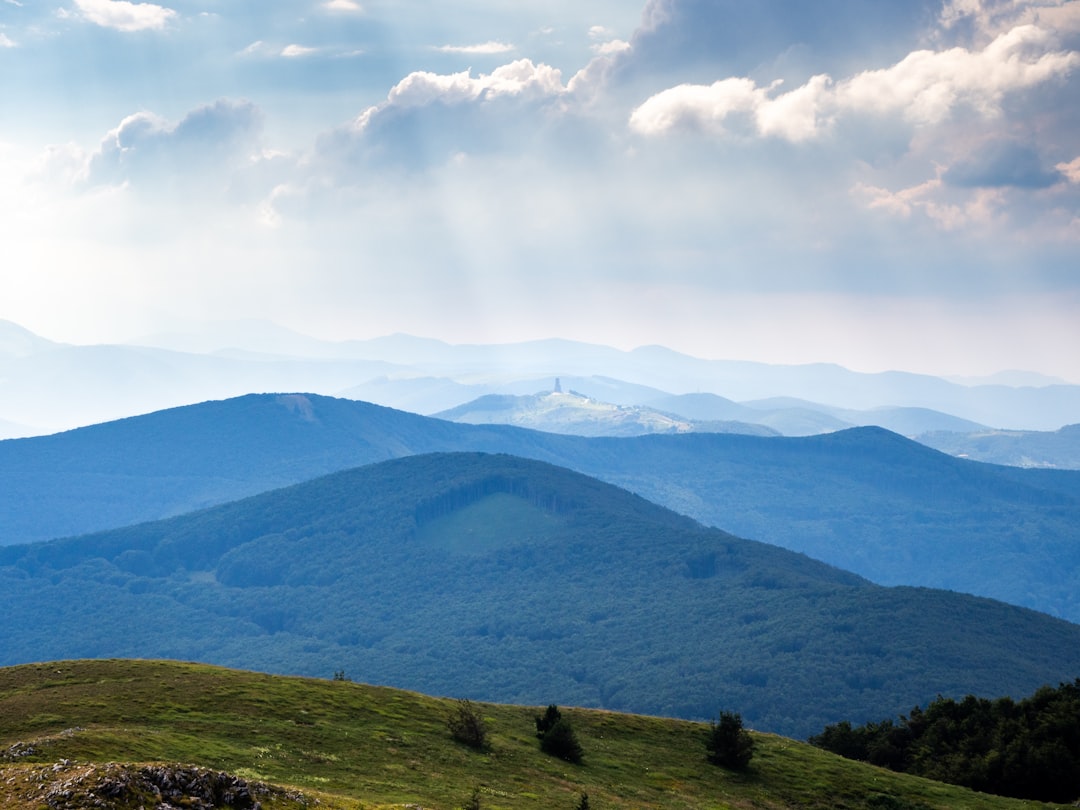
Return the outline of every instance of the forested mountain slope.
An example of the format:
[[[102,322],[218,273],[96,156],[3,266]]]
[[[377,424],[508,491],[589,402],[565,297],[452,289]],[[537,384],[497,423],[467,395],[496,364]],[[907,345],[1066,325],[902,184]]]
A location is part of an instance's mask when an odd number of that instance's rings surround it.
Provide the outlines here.
[[[99,530],[177,514],[366,463],[418,453],[459,450],[504,452],[559,464],[617,484],[710,525],[803,552],[882,583],[934,586],[992,597],[1080,621],[1080,471],[1018,470],[955,459],[879,429],[866,428],[807,438],[775,438],[706,434],[586,439],[498,426],[460,425],[358,402],[308,395],[253,395],[166,411],[46,437],[0,442],[0,543],[16,543]]]
[[[554,702],[691,718],[708,718],[724,706],[738,706],[754,727],[803,737],[841,719],[864,720],[902,711],[940,695],[1024,693],[1080,672],[1080,627],[1038,613],[979,598],[915,588],[882,588],[801,555],[710,529],[617,488],[561,468],[509,456],[436,453],[372,465],[169,520],[56,542],[0,549],[0,664],[75,657],[168,657],[280,672],[327,676],[342,668],[358,679],[439,694],[531,704]]]

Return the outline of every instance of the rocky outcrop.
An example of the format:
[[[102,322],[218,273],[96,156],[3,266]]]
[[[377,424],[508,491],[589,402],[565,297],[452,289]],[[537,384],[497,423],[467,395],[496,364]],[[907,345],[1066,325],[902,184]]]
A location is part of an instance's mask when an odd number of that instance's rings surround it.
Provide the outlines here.
[[[18,781],[22,798],[53,810],[86,810],[90,808],[104,810],[181,810],[261,810],[263,802],[273,797],[276,806],[303,808],[317,805],[318,801],[296,792],[287,791],[258,782],[250,782],[234,775],[192,766],[155,764],[151,765],[116,764],[92,765],[63,760],[51,766],[37,766],[8,776],[7,783],[9,787]]]

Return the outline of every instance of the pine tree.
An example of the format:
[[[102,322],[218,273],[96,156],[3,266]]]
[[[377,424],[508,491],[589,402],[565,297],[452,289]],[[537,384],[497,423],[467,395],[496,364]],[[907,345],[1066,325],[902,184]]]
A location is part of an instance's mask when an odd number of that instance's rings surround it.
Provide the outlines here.
[[[743,729],[741,715],[725,711],[720,714],[720,719],[711,723],[706,745],[708,760],[714,764],[734,770],[745,769],[753,756],[754,742],[749,732]]]

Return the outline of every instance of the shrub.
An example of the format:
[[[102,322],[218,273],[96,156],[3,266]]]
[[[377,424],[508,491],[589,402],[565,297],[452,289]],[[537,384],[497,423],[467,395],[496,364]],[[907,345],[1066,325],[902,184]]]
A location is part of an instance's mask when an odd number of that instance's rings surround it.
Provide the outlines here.
[[[570,724],[567,720],[560,718],[544,732],[540,742],[541,750],[546,753],[572,763],[577,764],[581,762],[583,757],[583,751]]]
[[[487,746],[487,730],[485,722],[476,708],[468,699],[458,701],[454,711],[447,720],[447,725],[454,739],[477,750],[484,750]]]
[[[543,716],[537,716],[535,720],[537,731],[537,738],[542,739],[548,730],[557,722],[561,719],[561,713],[557,706],[553,704],[548,706]]]
[[[723,711],[720,716],[720,720],[711,722],[706,744],[708,760],[714,764],[734,770],[741,770],[747,767],[753,755],[754,741],[750,734],[743,728],[741,714]]]

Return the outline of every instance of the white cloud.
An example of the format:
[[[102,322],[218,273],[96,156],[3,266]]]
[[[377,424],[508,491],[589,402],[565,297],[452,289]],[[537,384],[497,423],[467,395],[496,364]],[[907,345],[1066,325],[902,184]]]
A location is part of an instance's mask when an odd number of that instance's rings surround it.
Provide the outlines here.
[[[511,44],[493,41],[490,41],[480,44],[460,46],[448,45],[434,47],[439,52],[472,55],[494,55],[508,53],[516,48]]]
[[[177,16],[177,11],[161,6],[149,3],[133,3],[126,0],[75,0],[75,4],[82,17],[100,26],[127,32],[162,29]]]
[[[318,52],[318,48],[299,45],[300,44],[289,44],[282,49],[280,55],[286,58],[296,58],[308,56]]]
[[[993,38],[1021,24],[1035,24],[1041,27],[1058,32],[1080,32],[1080,0],[947,0],[942,9],[939,20],[944,30],[954,30],[966,25],[970,26],[976,35],[986,38]]]
[[[1080,184],[1080,156],[1071,161],[1059,163],[1054,167],[1071,183]]]
[[[323,8],[331,11],[354,12],[363,12],[362,6],[354,0],[329,0],[323,3]]]
[[[836,91],[840,106],[853,110],[883,112],[900,112],[915,123],[938,123],[961,105],[969,106],[986,115],[996,114],[1005,93],[1032,87],[1048,80],[1066,75],[1080,64],[1080,53],[1050,50],[1053,38],[1047,31],[1030,25],[1016,27],[993,40],[984,50],[975,52],[956,47],[942,52],[916,51],[889,69],[864,72],[841,84]]]
[[[13,48],[17,47],[16,43],[9,38],[4,33],[0,32],[0,48]]]
[[[191,111],[175,124],[149,112],[131,114],[106,135],[97,151],[86,160],[79,178],[88,185],[121,185],[144,178],[155,180],[164,178],[180,183],[194,182],[207,171],[217,181],[222,180],[221,169],[241,166],[240,154],[253,145],[261,126],[261,113],[255,105],[246,101],[221,100]]]
[[[853,192],[867,201],[868,208],[881,210],[891,215],[907,219],[917,212],[921,212],[941,230],[951,231],[974,226],[986,228],[1003,223],[1004,192],[999,189],[982,189],[962,200],[955,201],[947,199],[943,193],[944,184],[940,176],[923,183],[897,191],[861,184],[855,185]]]
[[[392,106],[422,106],[437,101],[451,104],[483,98],[489,99],[502,96],[557,95],[564,92],[560,70],[544,64],[534,64],[530,59],[521,59],[474,78],[469,71],[452,74],[436,74],[428,72],[414,72],[399,82],[389,93],[387,103]]]
[[[954,48],[939,52],[925,50],[915,51],[890,68],[867,71],[835,83],[826,75],[815,76],[798,89],[777,94],[778,82],[765,89],[746,77],[726,79],[710,85],[681,85],[650,97],[631,114],[630,127],[639,134],[654,135],[685,127],[722,135],[729,130],[732,116],[748,117],[758,135],[778,137],[797,142],[820,136],[829,130],[834,120],[841,115],[897,115],[916,125],[938,124],[962,106],[988,117],[998,114],[1004,95],[1067,75],[1080,64],[1080,52],[1051,50],[1052,36],[1036,26],[1019,26],[993,40],[981,51]]]
[[[625,52],[631,50],[631,44],[622,40],[615,39],[610,41],[594,44],[591,49],[596,53],[602,56],[608,56]]]

